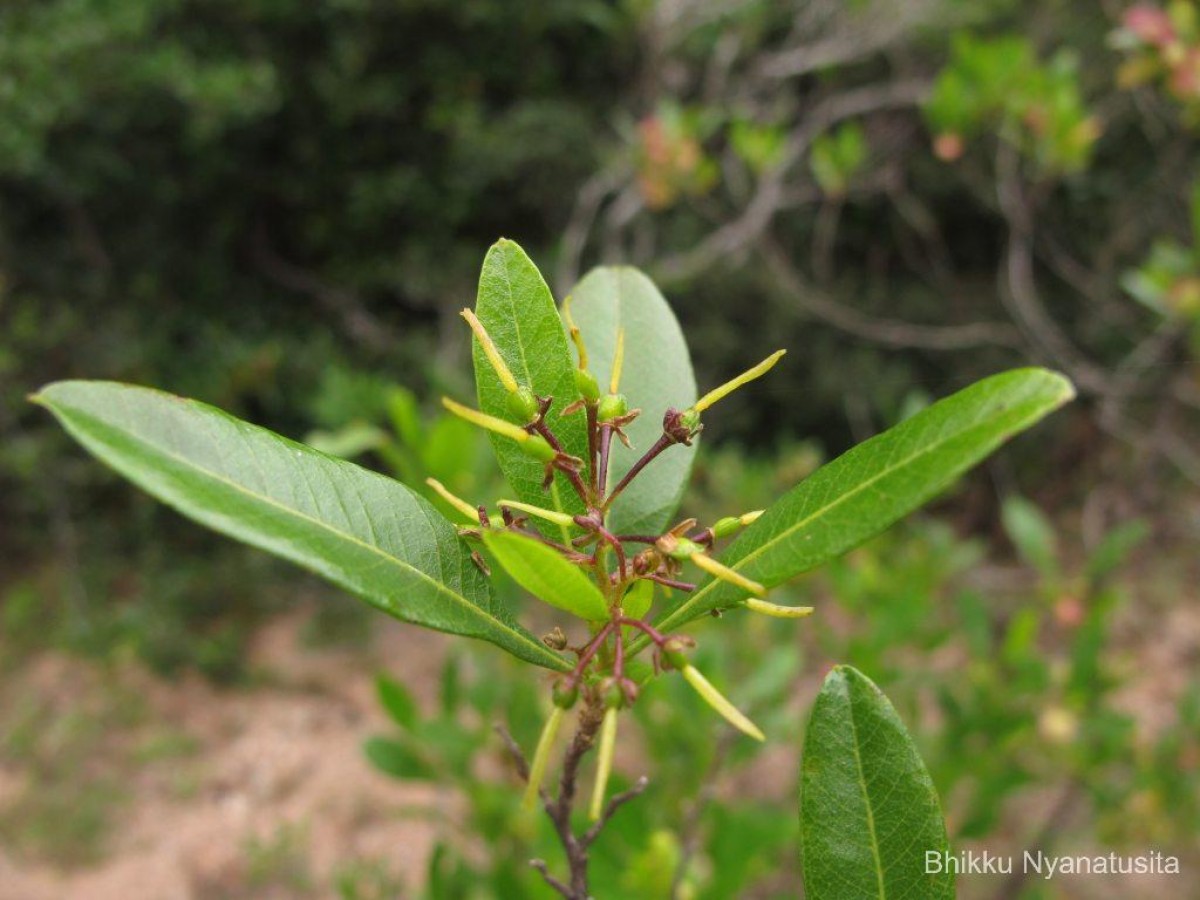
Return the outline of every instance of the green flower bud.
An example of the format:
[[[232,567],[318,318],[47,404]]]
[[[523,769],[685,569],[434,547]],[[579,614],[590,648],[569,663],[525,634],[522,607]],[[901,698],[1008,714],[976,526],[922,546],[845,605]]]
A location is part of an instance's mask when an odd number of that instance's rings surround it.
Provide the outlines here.
[[[694,640],[685,636],[675,635],[666,639],[662,647],[662,655],[666,662],[673,668],[681,670],[689,665],[685,655],[685,651],[695,646]]]
[[[693,407],[686,410],[681,414],[679,421],[682,426],[690,432],[695,433],[700,425],[701,419],[700,412]]]
[[[531,434],[529,439],[518,444],[524,452],[531,457],[545,463],[551,462],[557,457],[557,453],[551,446],[545,438],[537,434]]]
[[[576,386],[583,398],[589,402],[596,402],[600,396],[600,391],[599,386],[595,378],[591,373],[584,369],[575,369],[575,380]]]
[[[509,393],[507,401],[507,408],[510,414],[524,424],[534,421],[538,415],[539,407],[537,400],[532,391],[526,387],[521,387],[516,391]]]
[[[616,679],[610,677],[605,679],[601,684],[600,689],[601,694],[605,707],[609,709],[620,709],[625,703],[625,697]]]
[[[572,708],[576,702],[578,697],[578,687],[574,683],[567,687],[563,681],[558,681],[553,685],[552,698],[555,706],[564,710]]]
[[[624,394],[607,394],[599,402],[597,413],[597,417],[600,422],[607,422],[624,415],[628,412],[628,402]]]
[[[669,534],[660,538],[656,544],[658,550],[673,559],[680,560],[685,560],[703,552],[703,548],[695,542],[685,537]]]
[[[740,517],[725,517],[720,519],[712,526],[711,530],[715,538],[721,538],[729,536],[733,534],[741,528],[742,524]]]

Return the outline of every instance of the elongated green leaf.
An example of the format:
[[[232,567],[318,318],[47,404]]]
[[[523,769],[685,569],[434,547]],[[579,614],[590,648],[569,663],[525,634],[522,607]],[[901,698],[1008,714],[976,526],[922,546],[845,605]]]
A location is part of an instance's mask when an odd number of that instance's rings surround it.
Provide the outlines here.
[[[426,780],[436,777],[436,773],[430,765],[409,747],[398,741],[376,736],[367,739],[363,745],[364,752],[370,762],[383,773],[399,779]]]
[[[51,384],[36,396],[89,451],[154,496],[198,522],[310,569],[399,619],[443,631],[487,640],[526,660],[555,670],[569,666],[514,620],[510,612],[493,597],[489,583],[472,563],[466,546],[453,527],[424,500],[398,482],[241,421],[213,407],[146,388],[103,382],[70,381]]]
[[[824,466],[775,503],[718,556],[723,564],[769,588],[843,553],[874,536],[948,487],[957,477],[1005,441],[1074,397],[1073,387],[1062,376],[1044,369],[1017,369],[989,377],[937,403],[891,429],[868,440]],[[656,627],[674,628],[715,608],[727,607],[745,600],[745,593],[734,586],[711,578]]]
[[[917,749],[890,702],[870,680],[850,666],[836,666],[828,675],[814,705],[804,743],[801,779],[800,813],[805,895],[810,900],[893,900],[898,897],[937,900],[955,897],[954,876],[943,871],[949,843],[934,787]],[[938,857],[943,865],[931,864]]]
[[[600,621],[608,618],[607,604],[599,589],[579,567],[569,562],[553,549],[531,538],[510,532],[484,532],[483,539],[486,547],[509,574],[525,589],[548,604],[589,621]]]
[[[502,239],[489,250],[482,267],[475,312],[518,382],[532,390],[538,397],[553,397],[553,404],[545,423],[559,437],[567,453],[585,459],[588,445],[584,415],[561,416],[561,411],[579,397],[566,337],[551,292],[535,265],[516,243]],[[583,511],[583,506],[562,473],[555,474],[554,490],[548,493],[542,489],[544,465],[524,454],[512,440],[492,434],[491,441],[502,472],[522,501],[575,514]],[[473,359],[480,407],[485,413],[512,421],[508,406],[508,394],[477,341],[473,341]],[[555,533],[554,527],[539,522],[535,524],[549,536]]]
[[[405,730],[415,728],[419,718],[419,711],[415,700],[405,686],[386,675],[382,674],[376,677],[376,690],[379,701],[393,721]]]
[[[667,408],[686,409],[697,400],[697,389],[686,342],[672,310],[654,284],[642,272],[630,267],[601,267],[590,271],[571,292],[571,313],[584,338],[590,369],[605,391],[609,384],[619,328],[625,329],[625,348],[620,390],[627,397],[632,408],[640,408],[643,414],[627,428],[633,450],[614,441],[608,483],[613,487],[662,433],[662,417]],[[679,445],[658,456],[616,500],[609,514],[608,527],[616,533],[632,534],[657,533],[665,528],[677,508],[688,480],[696,448]]]

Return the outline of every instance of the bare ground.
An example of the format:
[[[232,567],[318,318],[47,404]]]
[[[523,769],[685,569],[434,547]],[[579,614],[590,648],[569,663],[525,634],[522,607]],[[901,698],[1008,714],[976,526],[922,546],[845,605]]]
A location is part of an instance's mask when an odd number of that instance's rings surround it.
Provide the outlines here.
[[[395,781],[371,770],[362,757],[361,741],[388,728],[373,695],[372,674],[390,658],[421,701],[431,701],[431,686],[419,673],[437,672],[446,646],[440,637],[383,621],[368,660],[363,651],[297,651],[298,616],[273,624],[258,640],[252,659],[269,683],[254,689],[217,689],[196,676],[166,683],[132,667],[105,675],[103,690],[97,690],[96,666],[56,655],[42,656],[2,689],[6,713],[18,704],[47,713],[42,721],[52,724],[79,713],[113,721],[112,733],[95,736],[92,763],[101,767],[119,759],[142,763],[122,766],[119,806],[110,829],[94,838],[103,846],[96,863],[77,867],[40,862],[6,842],[0,843],[0,900],[128,900],[135,897],[180,900],[282,896],[333,896],[331,877],[356,859],[410,886],[419,881],[436,835],[455,804],[428,785]],[[33,774],[12,763],[0,767],[0,809],[17,799]],[[138,709],[129,728],[116,704]]]

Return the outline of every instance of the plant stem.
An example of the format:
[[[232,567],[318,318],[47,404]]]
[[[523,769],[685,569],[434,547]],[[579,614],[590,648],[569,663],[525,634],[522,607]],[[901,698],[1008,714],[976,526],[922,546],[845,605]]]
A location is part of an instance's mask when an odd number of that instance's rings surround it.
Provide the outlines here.
[[[604,499],[603,510],[607,510],[616,498],[640,472],[643,468],[667,448],[673,445],[675,441],[664,433],[657,440],[630,469],[609,495]]]
[[[557,469],[565,475],[582,502],[586,505],[590,505],[591,495],[588,489],[584,484],[577,471],[565,465],[555,465]],[[563,454],[563,449],[561,444],[545,423],[543,419],[539,418],[528,427],[532,427],[536,433],[542,436],[556,453]]]
[[[599,498],[600,492],[598,480],[598,470],[597,417],[595,404],[589,402],[586,406],[586,422],[588,442],[588,463],[589,483],[594,498]]]
[[[605,424],[600,425],[599,440],[598,487],[598,496],[603,497],[606,487],[609,464],[609,456],[613,432],[612,426]],[[601,509],[607,510],[609,501],[605,500]]]

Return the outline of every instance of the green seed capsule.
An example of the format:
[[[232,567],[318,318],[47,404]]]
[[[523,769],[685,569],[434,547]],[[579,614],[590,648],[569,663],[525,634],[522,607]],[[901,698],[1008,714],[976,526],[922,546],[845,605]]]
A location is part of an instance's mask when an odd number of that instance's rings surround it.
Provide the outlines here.
[[[599,386],[595,378],[591,373],[584,369],[575,369],[575,380],[576,386],[583,398],[589,402],[596,402],[600,396]]]
[[[531,434],[529,439],[518,444],[526,454],[539,461],[547,463],[553,461],[558,455],[545,438],[537,434]]]
[[[712,527],[712,533],[717,538],[721,538],[729,536],[735,533],[743,526],[740,517],[724,517],[717,521]]]
[[[624,394],[608,394],[599,401],[597,417],[600,422],[607,422],[624,415],[628,412],[628,402]]]
[[[508,394],[507,407],[510,414],[524,424],[534,421],[539,411],[539,406],[536,398],[530,388],[522,387],[516,391]]]

